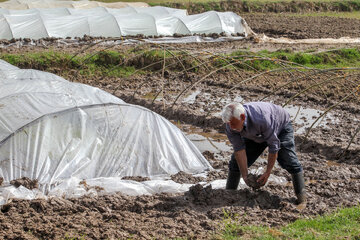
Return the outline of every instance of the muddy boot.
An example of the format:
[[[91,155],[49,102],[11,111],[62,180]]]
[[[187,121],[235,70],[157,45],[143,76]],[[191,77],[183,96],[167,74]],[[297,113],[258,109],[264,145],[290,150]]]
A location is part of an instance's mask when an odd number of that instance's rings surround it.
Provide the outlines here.
[[[239,171],[229,171],[226,185],[226,189],[236,190],[238,186],[240,179],[240,175],[241,175]]]
[[[300,172],[295,174],[292,174],[292,180],[294,189],[297,199],[297,204],[305,203],[306,201],[306,197],[305,184],[304,180],[303,171]]]

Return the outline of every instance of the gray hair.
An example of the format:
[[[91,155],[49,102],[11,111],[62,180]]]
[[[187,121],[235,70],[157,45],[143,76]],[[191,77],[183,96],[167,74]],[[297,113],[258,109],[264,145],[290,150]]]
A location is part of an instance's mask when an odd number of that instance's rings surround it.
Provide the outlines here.
[[[237,102],[232,102],[224,107],[222,111],[222,119],[224,123],[229,123],[232,117],[236,118],[240,120],[240,115],[245,113],[245,109],[244,109],[243,105]]]

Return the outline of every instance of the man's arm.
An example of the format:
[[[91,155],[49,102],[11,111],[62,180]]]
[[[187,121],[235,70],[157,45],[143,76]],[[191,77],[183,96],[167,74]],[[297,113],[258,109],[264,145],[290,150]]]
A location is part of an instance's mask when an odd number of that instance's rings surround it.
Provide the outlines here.
[[[246,183],[247,183],[248,169],[247,158],[246,154],[246,150],[244,149],[240,150],[235,152],[235,156],[238,166],[240,170],[241,175]]]
[[[268,161],[267,168],[265,172],[257,181],[258,182],[262,185],[265,185],[270,175],[275,163],[278,154],[276,153],[269,153],[268,156]]]

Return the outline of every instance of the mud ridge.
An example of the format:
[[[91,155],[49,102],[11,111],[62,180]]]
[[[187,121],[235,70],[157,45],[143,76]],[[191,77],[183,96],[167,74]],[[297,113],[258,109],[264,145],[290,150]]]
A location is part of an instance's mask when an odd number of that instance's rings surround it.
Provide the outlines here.
[[[340,179],[336,181],[330,181],[322,183],[315,181],[307,184],[308,200],[306,209],[300,210],[296,208],[294,195],[290,186],[268,185],[258,190],[245,189],[236,191],[220,189],[213,189],[209,186],[195,185],[183,194],[158,194],[150,196],[140,196],[134,197],[117,194],[94,197],[86,196],[75,199],[67,199],[52,198],[48,200],[15,200],[2,206],[0,213],[0,238],[15,239],[13,238],[32,239],[42,238],[47,239],[79,238],[83,237],[93,239],[107,238],[125,239],[129,238],[138,239],[190,238],[195,239],[208,239],[219,231],[223,220],[227,216],[233,216],[238,223],[244,225],[253,225],[278,226],[295,220],[301,217],[308,217],[326,213],[337,209],[340,203],[343,207],[357,205],[360,194],[360,180],[355,180],[348,184],[349,179]],[[316,176],[324,173],[315,171]],[[341,194],[337,189],[342,189]]]

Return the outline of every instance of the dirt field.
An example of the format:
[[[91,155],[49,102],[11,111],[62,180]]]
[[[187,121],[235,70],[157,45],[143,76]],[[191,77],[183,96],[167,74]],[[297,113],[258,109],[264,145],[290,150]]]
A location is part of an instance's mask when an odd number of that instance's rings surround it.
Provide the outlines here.
[[[242,15],[254,32],[259,33],[263,33],[271,37],[285,37],[295,39],[322,38],[334,38],[347,37],[358,38],[360,34],[360,20],[358,19],[327,17],[314,17],[310,16],[304,17],[285,17],[280,14],[244,14]]]
[[[336,157],[344,151],[359,125],[360,117],[359,95],[355,95],[340,103],[328,113],[332,116],[323,120],[323,125],[312,130],[307,139],[305,131],[296,133],[297,153],[304,168],[308,201],[306,208],[302,208],[296,205],[291,183],[283,184],[271,183],[258,190],[245,189],[230,191],[196,185],[184,194],[160,194],[152,196],[129,197],[120,194],[95,197],[86,196],[79,199],[15,200],[3,206],[0,213],[0,239],[56,239],[73,238],[96,239],[159,239],[174,238],[203,239],[216,238],[225,215],[230,215],[242,224],[277,226],[288,223],[300,218],[311,217],[333,211],[340,207],[354,206],[360,203],[360,133],[355,137],[348,150],[339,158]],[[217,73],[200,82],[179,98],[178,102],[172,107],[177,95],[184,87],[201,79],[205,73],[191,73],[187,76],[176,72],[167,71],[163,78],[161,72],[147,75],[135,76],[126,79],[93,77],[84,79],[76,75],[77,80],[113,93],[127,102],[147,107],[172,120],[187,134],[198,134],[209,138],[216,142],[227,143],[223,125],[218,114],[224,104],[240,97],[246,102],[264,99],[282,105],[292,96],[314,83],[312,78],[297,81],[278,91],[273,90],[293,77],[291,72],[272,73],[232,89],[241,79],[252,75],[245,72],[240,73],[225,71]],[[255,32],[263,32],[271,36],[281,36],[297,38],[339,37],[344,36],[359,37],[360,21],[343,19],[337,20],[329,18],[284,18],[273,16],[266,18],[262,15],[247,15],[246,19]],[[296,97],[290,104],[323,111],[340,101],[356,86],[340,81],[340,83],[331,83]],[[288,48],[297,50],[339,48],[354,45],[282,45],[261,44],[249,40],[240,42],[219,43],[185,44],[176,47],[194,51],[229,52],[239,48],[272,50]],[[232,151],[207,151],[203,154],[217,171],[211,172],[206,181],[227,178],[227,163]],[[194,183],[200,180],[181,172],[171,178],[179,183]],[[294,125],[296,131],[309,124],[307,118],[299,116]],[[290,180],[290,175],[276,165],[272,174]],[[45,49],[33,47],[24,49],[11,48],[3,49],[8,52],[31,51],[39,51]],[[60,46],[55,50],[75,52],[84,46],[68,47]],[[331,73],[317,74],[316,81],[322,81],[330,77]],[[161,87],[165,92],[153,101],[156,94]],[[262,161],[258,161],[253,168],[267,165]],[[133,180],[145,180],[139,177]]]

